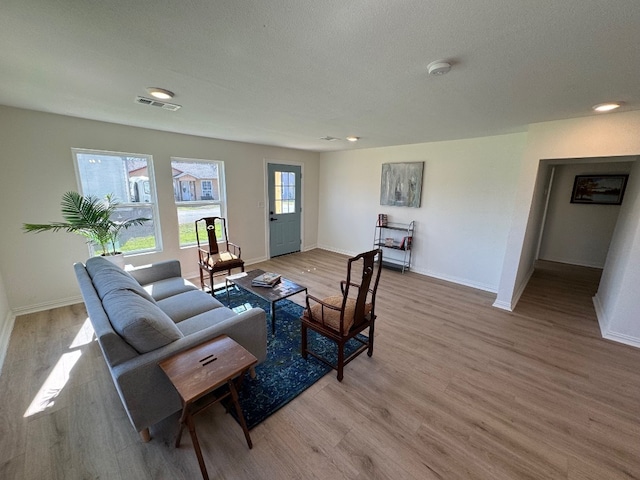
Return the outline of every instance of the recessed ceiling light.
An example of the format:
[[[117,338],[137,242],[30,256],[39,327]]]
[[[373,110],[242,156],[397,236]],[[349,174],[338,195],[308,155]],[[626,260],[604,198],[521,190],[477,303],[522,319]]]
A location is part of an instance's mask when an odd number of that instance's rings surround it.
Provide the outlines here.
[[[355,136],[347,136],[346,139],[347,141],[352,142],[357,142],[359,139],[359,137]]]
[[[174,93],[168,90],[160,88],[154,87],[150,87],[146,89],[149,93],[149,94],[156,98],[165,100],[170,99],[174,97]]]
[[[592,109],[597,112],[608,112],[614,110],[618,108],[622,105],[622,102],[610,102],[608,103],[604,103],[596,105],[593,106]]]

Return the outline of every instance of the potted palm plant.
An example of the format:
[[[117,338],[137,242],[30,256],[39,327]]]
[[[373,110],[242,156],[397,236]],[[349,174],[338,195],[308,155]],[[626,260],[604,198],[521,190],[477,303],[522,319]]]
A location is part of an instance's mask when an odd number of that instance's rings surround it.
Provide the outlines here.
[[[73,191],[65,193],[62,198],[61,211],[65,222],[53,222],[45,224],[32,224],[26,223],[22,226],[24,231],[38,233],[48,231],[63,231],[80,235],[87,238],[89,242],[102,249],[102,255],[108,257],[122,257],[122,253],[117,251],[117,242],[120,232],[136,225],[142,225],[151,219],[145,218],[135,218],[122,221],[116,221],[112,219],[118,203],[111,194],[107,195],[103,200],[93,196],[85,196]]]

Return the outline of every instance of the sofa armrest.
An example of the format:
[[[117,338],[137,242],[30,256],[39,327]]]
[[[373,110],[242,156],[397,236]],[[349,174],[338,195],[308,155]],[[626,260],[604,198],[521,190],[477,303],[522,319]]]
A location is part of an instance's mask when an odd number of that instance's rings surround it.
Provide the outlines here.
[[[138,267],[136,267],[128,271],[142,286],[170,278],[181,277],[181,268],[179,260],[168,260]]]
[[[267,336],[266,315],[263,309],[255,308],[177,340],[165,346],[122,363],[112,368],[112,374],[119,394],[125,406],[131,422],[139,432],[177,411],[181,408],[181,402],[176,390],[159,366],[159,362],[175,354],[224,334],[228,336],[249,350],[261,363],[266,357],[266,342]]]

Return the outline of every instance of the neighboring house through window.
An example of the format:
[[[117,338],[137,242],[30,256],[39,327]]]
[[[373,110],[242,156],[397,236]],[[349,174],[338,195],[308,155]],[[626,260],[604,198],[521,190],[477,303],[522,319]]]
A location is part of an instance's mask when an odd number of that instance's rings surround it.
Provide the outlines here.
[[[224,183],[224,164],[220,161],[189,159],[172,157],[171,161],[173,180],[173,187],[180,232],[180,247],[190,246],[196,244],[195,221],[204,217],[215,216],[226,217],[226,203]]]
[[[114,220],[123,220],[141,217],[152,219],[143,225],[131,227],[120,232],[118,249],[126,254],[156,251],[161,250],[156,199],[154,185],[152,157],[149,155],[79,149],[73,148],[73,152],[80,189],[80,193],[86,196],[91,195],[102,199],[109,194],[119,203]],[[92,254],[97,252],[91,247]]]

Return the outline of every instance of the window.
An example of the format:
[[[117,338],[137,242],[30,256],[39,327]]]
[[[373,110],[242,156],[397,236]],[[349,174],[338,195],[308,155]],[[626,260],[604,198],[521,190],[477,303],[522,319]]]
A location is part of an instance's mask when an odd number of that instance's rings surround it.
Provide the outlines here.
[[[295,213],[295,176],[294,172],[286,172],[276,171],[274,180],[275,192],[275,213],[278,214]]]
[[[156,251],[160,250],[157,217],[157,208],[154,188],[152,157],[148,155],[73,149],[81,193],[86,196],[91,195],[102,199],[109,194],[119,203],[114,220],[123,220],[142,217],[152,219],[143,225],[131,227],[120,232],[118,249],[126,254]],[[93,253],[97,252],[91,247]]]
[[[226,203],[224,183],[224,162],[216,161],[176,158],[171,159],[174,195],[178,217],[180,246],[184,247],[196,244],[195,221],[201,218],[211,216],[226,217]]]
[[[213,200],[213,185],[211,180],[202,180],[202,200]]]

